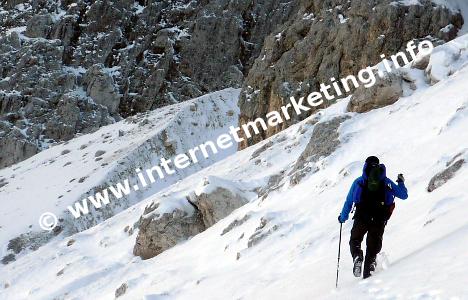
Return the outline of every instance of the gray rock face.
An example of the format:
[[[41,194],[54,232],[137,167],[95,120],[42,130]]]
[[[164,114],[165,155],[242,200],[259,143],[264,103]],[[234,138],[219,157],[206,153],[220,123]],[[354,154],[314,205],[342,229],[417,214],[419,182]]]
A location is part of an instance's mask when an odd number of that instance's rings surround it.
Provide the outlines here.
[[[56,142],[68,139],[77,133],[90,132],[114,120],[108,116],[118,119],[227,87],[242,86],[240,123],[263,116],[269,111],[277,109],[291,96],[303,95],[317,89],[319,83],[343,75],[354,74],[362,67],[376,63],[380,53],[394,53],[402,48],[406,41],[430,35],[446,40],[454,37],[463,22],[461,16],[441,7],[435,6],[428,0],[421,0],[422,5],[405,6],[390,4],[391,0],[365,1],[334,0],[330,1],[309,0],[239,1],[216,0],[200,2],[181,0],[168,2],[119,0],[115,1],[37,1],[3,0],[0,13],[0,92],[17,95],[21,110],[28,110],[28,115],[15,111],[15,116],[0,115],[3,121],[0,142],[10,144],[7,149],[22,149],[16,145],[27,141],[39,151]],[[300,119],[295,116],[291,120],[241,145],[243,147],[274,134]],[[0,168],[31,156],[31,150],[19,150],[12,159],[0,162]],[[16,135],[9,132],[17,128],[34,134],[15,141]],[[62,116],[64,111],[71,119]],[[17,118],[13,123],[6,119]],[[76,119],[84,114],[85,119]]]
[[[122,283],[122,285],[117,288],[115,292],[115,298],[117,298],[124,295],[126,292],[128,287],[127,283]]]
[[[28,158],[34,155],[38,152],[37,146],[25,137],[23,135],[18,129],[13,129],[7,128],[9,131],[7,135],[2,135],[2,142],[0,145],[0,167],[3,167],[11,165],[17,162]],[[4,128],[1,124],[0,128]]]
[[[442,171],[438,173],[431,179],[427,188],[427,192],[431,192],[440,187],[446,183],[455,176],[457,171],[461,169],[461,167],[465,164],[465,160],[463,159],[459,159],[455,161],[450,162],[447,168]]]
[[[270,223],[268,219],[262,217],[260,221],[260,224],[256,229],[253,235],[249,237],[248,243],[247,244],[248,248],[254,247],[266,238],[279,229],[279,226],[276,224],[272,226],[267,230],[266,229],[267,224]]]
[[[27,37],[34,38],[46,38],[48,35],[51,29],[51,25],[53,24],[52,16],[50,14],[46,13],[45,14],[41,14],[35,15],[28,21],[26,30],[25,34]]]
[[[6,93],[0,91],[0,168],[8,166],[28,158],[57,141],[68,140],[74,137],[76,133],[80,132],[84,133],[91,132],[106,124],[113,122],[106,108],[96,104],[92,100],[73,93],[67,93],[55,101],[45,101],[38,97],[16,93]]]
[[[353,94],[348,104],[347,111],[361,113],[393,104],[403,95],[403,80],[399,75],[391,73],[384,78],[376,77],[377,81],[372,87],[366,88],[363,86],[358,87]]]
[[[229,190],[219,187],[210,193],[203,193],[197,196],[196,201],[196,205],[202,217],[205,227],[209,227],[213,225],[222,219],[230,214],[231,212],[247,203],[248,201],[240,195],[234,194]]]
[[[340,126],[350,116],[340,116],[326,122],[321,122],[316,124],[311,137],[306,147],[296,162],[289,175],[291,176],[291,184],[298,184],[302,178],[314,171],[315,166],[312,164],[318,161],[322,157],[326,157],[333,153],[337,149],[340,144],[338,130]]]
[[[440,30],[449,24],[453,24],[449,31],[457,32],[463,23],[461,15],[453,13],[447,9],[433,5],[431,1],[419,1],[421,5],[404,6],[393,3],[389,0],[368,1],[364,0],[350,1],[344,0],[322,1],[317,0],[313,1],[304,0],[294,2],[298,8],[294,17],[267,36],[260,54],[255,61],[243,85],[239,104],[241,112],[240,124],[265,116],[268,111],[277,110],[288,102],[290,96],[300,97],[314,91],[318,91],[320,83],[329,84],[332,77],[336,79],[352,74],[356,75],[360,69],[376,64],[381,59],[380,54],[395,54],[406,46],[407,41],[425,37],[429,35],[442,39],[451,38],[452,34],[443,34]],[[257,135],[240,145],[243,148],[276,133],[308,116],[306,113],[299,116],[294,115],[291,120],[276,127],[270,127],[267,132]],[[315,110],[310,110],[311,115]]]
[[[142,218],[140,221],[139,231],[133,251],[134,255],[139,256],[144,259],[148,259],[153,257],[174,246],[178,243],[187,239],[205,230],[205,227],[200,216],[196,213],[192,215],[178,209],[177,209],[170,213],[165,213],[156,219],[150,218]],[[145,210],[145,214],[153,208],[149,207]]]
[[[16,258],[14,254],[9,254],[5,256],[4,256],[1,261],[1,263],[5,265],[16,260]]]
[[[82,80],[80,73],[63,67],[62,60],[64,53],[60,41],[56,40],[34,39],[23,40],[19,38],[18,33],[7,36],[0,36],[0,99],[0,168],[24,160],[55,143],[73,138],[76,133],[82,133],[91,132],[114,121],[109,115],[107,107],[97,104],[78,89],[78,82]],[[31,25],[31,32],[38,28]]]
[[[240,226],[250,219],[250,215],[246,215],[240,219],[237,219],[232,222],[225,228],[223,230],[221,234],[222,235],[224,235],[231,231],[234,228]]]
[[[12,123],[2,126],[7,130],[0,138],[0,144],[13,142],[6,138],[15,127],[34,131],[38,135],[25,140],[37,145],[36,152],[55,142],[68,139],[78,132],[90,132],[113,120],[89,122],[77,120],[77,107],[83,113],[80,103],[91,102],[89,98],[94,100],[98,120],[106,119],[109,114],[118,119],[176,102],[196,97],[208,92],[228,87],[240,87],[262,47],[265,36],[290,18],[297,9],[293,2],[286,0],[255,2],[244,0],[233,2],[222,0],[196,2],[187,0],[168,1],[130,1],[126,0],[108,1],[37,1],[8,0],[1,3],[0,12],[0,91],[17,94],[21,99],[34,97],[42,106],[30,105],[30,112],[38,116],[42,114],[47,117],[41,124],[33,122],[26,116],[19,114],[19,121],[24,120],[22,128]],[[28,154],[16,153],[13,159],[1,162],[2,167],[28,158]],[[73,109],[70,99],[58,105],[70,92],[78,99]],[[59,107],[72,117],[65,123]],[[8,149],[15,149],[15,144]]]
[[[41,246],[48,242],[52,238],[59,233],[59,227],[56,227],[58,231],[49,232],[45,231],[39,232],[30,232],[22,234],[15,238],[9,241],[7,248],[8,254],[3,257],[2,262],[4,264],[8,264],[8,263],[16,260],[16,255],[26,249],[33,250],[37,250]]]
[[[91,97],[95,102],[102,105],[106,107],[110,113],[114,113],[117,111],[120,101],[120,96],[114,84],[113,78],[107,73],[103,71],[104,66],[102,64],[98,64],[91,67],[86,74],[84,80],[87,85],[87,95]]]
[[[190,200],[188,196],[187,201],[195,208],[195,212],[191,214],[178,209],[168,213],[145,216],[157,209],[158,204],[148,206],[145,210],[143,215],[140,219],[139,231],[134,248],[133,253],[145,259],[151,258],[174,246],[181,241],[183,241],[203,231],[228,215],[236,209],[247,203],[247,199],[227,189],[220,187],[216,187],[212,192],[195,195],[193,193]]]

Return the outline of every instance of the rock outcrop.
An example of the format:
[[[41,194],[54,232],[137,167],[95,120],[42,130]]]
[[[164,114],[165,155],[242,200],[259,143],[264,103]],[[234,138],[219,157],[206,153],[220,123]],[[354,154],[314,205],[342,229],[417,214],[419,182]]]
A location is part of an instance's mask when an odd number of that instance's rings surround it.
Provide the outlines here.
[[[25,34],[27,37],[34,38],[45,38],[49,35],[53,21],[51,14],[47,13],[42,14],[40,13],[36,15],[35,15],[28,21],[26,30]]]
[[[126,292],[128,288],[128,287],[127,283],[123,283],[116,289],[115,294],[115,298],[117,298],[123,296]]]
[[[156,215],[154,220],[153,217],[146,218],[144,217],[140,220],[139,231],[133,251],[134,255],[139,256],[144,259],[148,259],[153,257],[174,246],[178,243],[187,239],[205,230],[204,225],[200,217],[197,213],[190,214],[181,210],[177,209],[169,213],[165,213],[160,216]],[[150,206],[145,209],[144,215],[148,213],[155,208]]]
[[[80,75],[71,69],[66,69],[62,67],[63,48],[58,40],[49,41],[44,39],[20,39],[16,33],[0,38],[0,102],[0,145],[1,150],[0,161],[0,168],[16,163],[29,157],[57,142],[69,140],[74,137],[76,133],[84,133],[91,132],[114,121],[106,107],[98,104],[79,90],[78,85]]]
[[[376,83],[371,87],[367,88],[363,86],[358,87],[353,94],[348,104],[347,111],[362,113],[375,109],[390,105],[396,102],[403,94],[403,79],[397,74],[389,73],[386,77],[382,78],[376,76]]]
[[[145,259],[151,258],[174,246],[178,243],[192,237],[210,227],[220,220],[226,217],[236,209],[249,202],[242,194],[230,189],[221,186],[217,186],[200,192],[195,192],[187,196],[187,202],[193,208],[191,212],[177,208],[169,212],[158,214],[159,203],[154,203],[147,207],[139,221],[139,231],[134,248],[133,253]],[[204,183],[210,184],[205,178]]]
[[[16,260],[16,255],[25,250],[30,250],[35,251],[40,247],[48,242],[55,236],[60,233],[60,226],[59,226],[51,232],[46,231],[38,232],[32,232],[24,233],[10,240],[8,244],[6,249],[8,254],[3,257],[1,261],[3,264],[7,264],[11,262]]]
[[[296,15],[268,36],[243,85],[240,101],[240,124],[265,116],[268,111],[277,110],[288,102],[290,96],[306,95],[313,91],[318,91],[320,83],[329,84],[332,77],[337,79],[350,75],[356,75],[360,69],[373,65],[381,60],[380,54],[394,54],[406,47],[406,42],[431,35],[436,38],[447,40],[453,37],[463,24],[462,16],[443,7],[437,6],[428,0],[423,0],[414,5],[403,5],[390,0],[366,1],[362,0],[354,1],[341,0],[325,1],[305,1],[295,1],[298,8]],[[261,135],[257,135],[241,144],[241,149],[276,133],[308,116],[304,113],[299,117],[294,114],[291,120],[276,127],[271,127]],[[313,115],[314,110],[308,112]]]
[[[104,71],[104,66],[101,64],[97,64],[88,69],[88,70],[84,77],[84,81],[87,86],[87,96],[91,97],[95,102],[102,105],[106,107],[110,113],[116,113],[120,103],[120,96],[114,83],[113,78],[108,74],[110,73]]]
[[[427,192],[432,192],[438,188],[445,184],[451,179],[452,179],[465,163],[465,159],[459,159],[457,160],[452,160],[447,166],[444,170],[438,173],[431,179],[427,188]]]
[[[315,125],[312,135],[306,147],[297,160],[289,174],[291,177],[291,184],[297,184],[307,175],[317,171],[317,166],[314,165],[320,158],[329,156],[337,149],[340,144],[338,131],[341,124],[350,117],[348,116],[341,116],[325,122],[320,122]]]
[[[247,247],[250,248],[255,246],[261,242],[273,233],[279,229],[279,225],[276,224],[272,225],[268,228],[267,229],[267,225],[270,221],[266,218],[262,217],[260,221],[260,225],[256,228],[254,233],[250,236],[248,240]]]
[[[217,187],[215,190],[209,193],[204,192],[196,196],[195,204],[197,207],[202,217],[205,227],[209,227],[213,225],[236,209],[242,206],[248,202],[245,198],[238,194],[233,193],[231,190],[221,187]]]

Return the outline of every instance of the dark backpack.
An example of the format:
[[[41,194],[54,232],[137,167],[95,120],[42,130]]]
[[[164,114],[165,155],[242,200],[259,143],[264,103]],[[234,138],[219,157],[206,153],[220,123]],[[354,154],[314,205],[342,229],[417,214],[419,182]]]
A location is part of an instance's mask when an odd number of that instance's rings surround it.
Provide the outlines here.
[[[361,219],[367,221],[380,221],[385,222],[389,220],[394,210],[395,206],[394,202],[389,205],[385,204],[386,193],[390,187],[384,183],[377,191],[373,192],[369,191],[367,187],[367,183],[365,181],[363,184],[359,184],[362,190],[360,202],[356,204],[356,211],[353,219]]]

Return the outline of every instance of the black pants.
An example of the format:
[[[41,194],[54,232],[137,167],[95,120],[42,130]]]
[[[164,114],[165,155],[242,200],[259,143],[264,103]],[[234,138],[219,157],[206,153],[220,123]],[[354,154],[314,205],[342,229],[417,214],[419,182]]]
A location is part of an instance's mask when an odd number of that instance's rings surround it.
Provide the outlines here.
[[[365,234],[367,233],[366,244],[366,252],[364,264],[364,276],[369,275],[371,270],[371,266],[375,261],[377,254],[381,251],[384,231],[386,223],[382,221],[378,222],[372,221],[366,221],[355,219],[351,232],[350,242],[349,242],[351,254],[354,260],[355,257],[359,256],[363,259],[363,252],[361,249],[361,244],[363,240]]]

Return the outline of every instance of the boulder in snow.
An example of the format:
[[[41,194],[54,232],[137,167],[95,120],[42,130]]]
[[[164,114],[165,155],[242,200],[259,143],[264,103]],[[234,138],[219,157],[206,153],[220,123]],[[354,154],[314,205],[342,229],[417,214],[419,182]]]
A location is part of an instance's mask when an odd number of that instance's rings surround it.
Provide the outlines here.
[[[345,115],[346,116],[340,116],[328,121],[317,123],[314,128],[312,135],[305,149],[301,154],[289,175],[291,176],[291,183],[296,184],[309,173],[315,171],[316,167],[312,164],[316,162],[322,157],[326,157],[333,153],[338,147],[340,145],[338,129],[342,123],[350,117]]]
[[[450,163],[448,167],[442,171],[438,173],[431,179],[427,188],[427,192],[431,192],[445,184],[447,182],[454,177],[457,171],[461,169],[461,167],[465,164],[465,160],[464,159],[460,159],[458,160]]]
[[[346,111],[362,113],[375,109],[390,105],[396,102],[403,94],[403,82],[400,75],[389,73],[386,77],[382,78],[376,77],[376,83],[372,86],[368,88],[362,86],[358,87],[352,96]]]
[[[190,214],[188,212],[178,209],[173,210],[175,211],[164,213],[160,216],[156,215],[150,215],[146,217],[141,217],[140,222],[139,231],[133,251],[134,255],[139,256],[144,259],[148,259],[153,257],[174,246],[179,242],[187,239],[205,230],[205,227],[200,216],[196,213]],[[148,214],[158,207],[150,204],[144,211],[144,215]]]
[[[125,294],[127,290],[128,286],[127,287],[127,283],[122,283],[122,285],[118,288],[116,289],[115,294],[115,298],[117,298]]]
[[[229,215],[231,212],[247,203],[247,199],[243,197],[243,196],[223,187],[217,187],[211,191],[207,192],[203,192],[196,197],[196,205],[202,217],[204,223],[206,227],[210,227],[216,223],[220,220]]]
[[[203,231],[227,216],[233,211],[248,202],[247,195],[234,184],[219,178],[213,177],[203,178],[202,184],[186,198],[187,202],[185,202],[190,209],[181,205],[181,207],[164,211],[159,207],[159,203],[152,204],[146,208],[143,215],[140,219],[139,231],[134,248],[133,253],[145,259],[151,258],[176,245],[178,242],[183,241]]]

